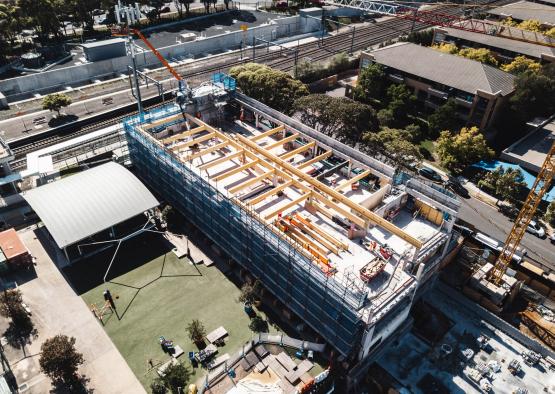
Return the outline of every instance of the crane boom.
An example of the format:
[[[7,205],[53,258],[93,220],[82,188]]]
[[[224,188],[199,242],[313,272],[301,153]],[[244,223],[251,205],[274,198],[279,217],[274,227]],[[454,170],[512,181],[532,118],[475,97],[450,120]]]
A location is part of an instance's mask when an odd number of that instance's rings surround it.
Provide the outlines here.
[[[507,238],[504,246],[490,274],[489,280],[499,286],[502,282],[502,278],[511,262],[516,251],[537,208],[543,197],[548,190],[555,174],[555,142],[554,142],[530,191],[521,209]]]

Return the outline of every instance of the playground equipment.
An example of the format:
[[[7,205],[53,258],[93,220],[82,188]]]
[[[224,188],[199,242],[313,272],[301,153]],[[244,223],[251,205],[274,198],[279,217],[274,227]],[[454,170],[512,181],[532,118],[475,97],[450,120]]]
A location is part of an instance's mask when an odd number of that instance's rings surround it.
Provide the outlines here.
[[[108,310],[112,313],[114,312],[112,307],[109,301],[107,300],[106,299],[103,306],[99,309],[95,303],[94,305],[94,303],[90,305],[92,311],[96,318],[102,322],[103,322],[104,315],[106,314]]]

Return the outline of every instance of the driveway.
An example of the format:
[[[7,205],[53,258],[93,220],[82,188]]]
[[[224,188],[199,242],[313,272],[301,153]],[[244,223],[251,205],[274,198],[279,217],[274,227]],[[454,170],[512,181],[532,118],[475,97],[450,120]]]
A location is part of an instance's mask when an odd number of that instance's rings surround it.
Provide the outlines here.
[[[36,230],[34,226],[18,233],[36,260],[36,277],[23,279],[18,282],[24,301],[32,309],[32,319],[39,334],[25,349],[25,355],[20,351],[19,361],[12,359],[12,368],[20,386],[28,386],[24,393],[43,394],[50,389],[49,379],[41,373],[38,364],[40,347],[44,340],[57,334],[63,334],[75,337],[77,350],[83,354],[85,362],[78,371],[88,379],[87,387],[93,390],[95,394],[139,394],[145,391],[117,349],[82,299],[71,288],[37,237],[43,238],[46,232],[44,228]],[[48,251],[54,251],[53,244],[47,245]],[[11,352],[15,351],[12,347]]]

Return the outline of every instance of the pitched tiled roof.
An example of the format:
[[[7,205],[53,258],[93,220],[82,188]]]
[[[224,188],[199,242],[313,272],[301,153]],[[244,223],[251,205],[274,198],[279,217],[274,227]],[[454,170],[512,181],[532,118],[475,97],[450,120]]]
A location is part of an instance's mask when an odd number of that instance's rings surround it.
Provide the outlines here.
[[[519,20],[538,20],[545,24],[555,24],[555,9],[553,6],[526,1],[521,1],[509,4],[492,9],[487,11],[489,14],[501,16],[501,17],[510,16],[514,19]]]
[[[444,53],[434,49],[406,42],[401,42],[371,52],[377,63],[432,81],[473,94],[478,90],[493,94],[500,92],[503,96],[511,93],[514,89],[514,76],[491,66],[458,56]]]

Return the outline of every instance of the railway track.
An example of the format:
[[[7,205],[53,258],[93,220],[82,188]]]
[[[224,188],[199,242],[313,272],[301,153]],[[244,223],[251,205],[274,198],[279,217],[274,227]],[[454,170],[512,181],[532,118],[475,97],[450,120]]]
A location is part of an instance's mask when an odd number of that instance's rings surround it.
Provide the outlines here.
[[[350,50],[357,51],[407,33],[412,29],[419,30],[427,27],[427,24],[392,18],[375,24],[355,27],[354,42],[352,31],[339,32],[322,40],[315,41],[299,45],[295,48],[298,52],[298,60],[309,59],[312,63],[328,58],[332,55]],[[133,111],[123,115],[104,120],[80,127],[72,131],[45,135],[44,138],[34,139],[28,143],[9,143],[16,158],[11,163],[12,169],[17,170],[23,168],[26,164],[25,155],[30,152],[62,142],[121,122],[126,117],[137,113]],[[235,53],[216,65],[205,67],[201,70],[190,71],[187,64],[174,67],[187,81],[198,82],[206,80],[215,72],[225,72],[233,67],[253,60],[248,58],[240,60]],[[294,55],[288,51],[276,51],[257,55],[255,61],[283,71],[291,71],[295,66]],[[439,5],[434,8],[435,11],[450,15],[460,15],[464,12],[459,5]],[[480,5],[496,6],[511,3],[513,0],[478,0],[474,3]],[[163,104],[154,104],[144,108],[150,109],[158,107]],[[255,52],[265,49],[261,47]],[[164,75],[162,71],[157,75]]]

